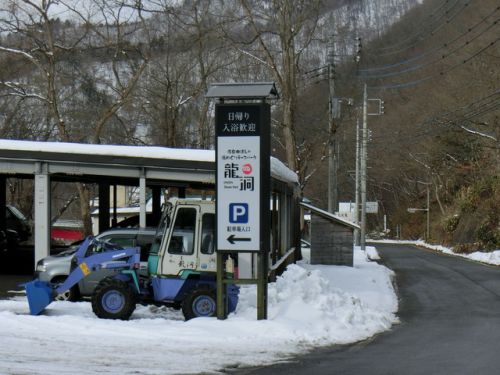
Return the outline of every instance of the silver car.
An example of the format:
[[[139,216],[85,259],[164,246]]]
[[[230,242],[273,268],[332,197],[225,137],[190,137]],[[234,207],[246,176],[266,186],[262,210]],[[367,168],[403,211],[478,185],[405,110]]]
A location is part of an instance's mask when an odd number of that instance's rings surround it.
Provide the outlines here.
[[[96,236],[96,239],[107,243],[111,243],[123,247],[135,247],[137,246],[141,248],[141,259],[140,272],[147,274],[147,262],[150,247],[155,237],[156,228],[121,228],[106,231]],[[36,264],[35,277],[42,281],[49,282],[56,285],[62,283],[67,277],[71,270],[71,261],[79,245],[77,244],[56,255],[46,257],[42,259]],[[107,269],[102,269],[91,273],[68,291],[58,296],[55,299],[75,301],[83,297],[92,295],[95,288],[102,279],[119,271]]]

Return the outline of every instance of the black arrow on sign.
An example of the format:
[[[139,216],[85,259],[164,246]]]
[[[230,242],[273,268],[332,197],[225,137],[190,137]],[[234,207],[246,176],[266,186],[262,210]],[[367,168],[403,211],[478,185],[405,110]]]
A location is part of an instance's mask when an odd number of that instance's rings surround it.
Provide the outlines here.
[[[251,238],[236,238],[234,234],[231,234],[227,239],[231,244],[235,244],[236,241],[243,242],[251,241]]]

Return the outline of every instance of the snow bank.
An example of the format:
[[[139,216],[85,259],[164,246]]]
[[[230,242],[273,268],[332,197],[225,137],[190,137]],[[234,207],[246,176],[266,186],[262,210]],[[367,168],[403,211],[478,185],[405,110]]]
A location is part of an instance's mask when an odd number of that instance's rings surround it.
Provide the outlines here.
[[[291,265],[277,281],[269,285],[269,320],[256,321],[256,286],[242,287],[238,308],[225,322],[212,318],[198,318],[185,323],[180,312],[166,308],[139,306],[129,321],[102,320],[95,317],[88,302],[53,302],[42,316],[30,316],[25,296],[0,301],[0,373],[39,374],[43,373],[114,374],[174,374],[208,372],[223,368],[273,363],[320,345],[343,344],[361,340],[388,329],[396,322],[397,299],[391,284],[392,272],[383,266],[367,261],[364,253],[356,250],[354,267],[314,266],[303,262],[299,265]]]
[[[452,248],[445,247],[441,245],[437,245],[429,244],[422,240],[409,241],[403,240],[371,240],[371,242],[378,243],[392,243],[407,244],[424,247],[430,249],[442,252],[446,254],[457,256],[480,262],[493,265],[500,265],[500,249],[490,252],[486,252],[480,251],[468,254],[457,253],[453,252]]]

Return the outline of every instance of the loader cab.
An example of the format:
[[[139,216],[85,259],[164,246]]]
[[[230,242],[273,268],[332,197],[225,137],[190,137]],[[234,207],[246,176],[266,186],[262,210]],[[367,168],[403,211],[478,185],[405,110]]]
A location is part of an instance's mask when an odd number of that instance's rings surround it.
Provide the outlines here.
[[[215,236],[215,202],[199,200],[175,200],[171,201],[170,211],[168,215],[169,219],[165,218],[164,235],[159,246],[155,273],[159,276],[167,276],[186,278],[193,273],[207,272],[216,273]],[[153,269],[155,264],[151,264]]]

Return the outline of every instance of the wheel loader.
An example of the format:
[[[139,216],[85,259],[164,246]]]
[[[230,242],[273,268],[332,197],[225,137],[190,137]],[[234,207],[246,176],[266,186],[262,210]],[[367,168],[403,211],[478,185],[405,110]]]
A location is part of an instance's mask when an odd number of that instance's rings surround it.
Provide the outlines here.
[[[26,283],[25,287],[31,315],[38,315],[54,300],[55,296],[68,290],[82,279],[91,273],[104,268],[114,270],[113,276],[109,276],[100,281],[91,297],[93,311],[99,318],[128,320],[138,303],[145,304],[153,303],[181,308],[186,320],[197,317],[210,317],[216,315],[216,270],[215,235],[215,205],[213,201],[172,199],[165,205],[155,239],[148,258],[148,276],[140,275],[138,271],[140,266],[140,248],[122,248],[106,243],[101,242],[92,237],[86,238],[77,251],[72,261],[72,271],[62,284],[56,285],[36,280]],[[238,299],[239,289],[236,285],[227,284],[225,288],[226,311],[231,312],[235,310]]]

